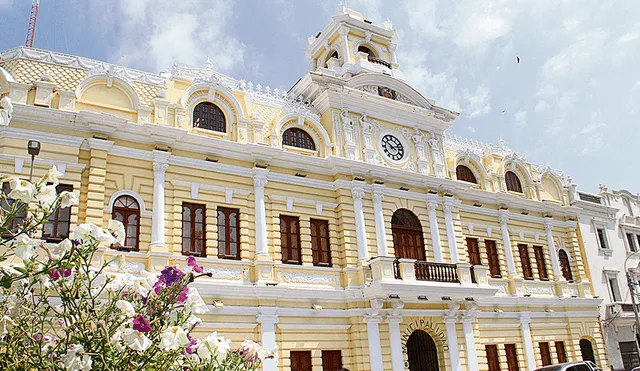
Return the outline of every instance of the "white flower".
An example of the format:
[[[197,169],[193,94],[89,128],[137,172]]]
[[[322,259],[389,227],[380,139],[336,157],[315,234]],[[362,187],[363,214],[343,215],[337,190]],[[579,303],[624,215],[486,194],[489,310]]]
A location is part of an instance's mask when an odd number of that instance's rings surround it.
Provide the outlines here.
[[[209,335],[202,341],[198,344],[197,353],[200,358],[204,360],[209,360],[212,356],[216,357],[220,360],[224,359],[230,350],[231,346],[230,347],[231,340],[217,335],[217,332],[213,332],[213,333]]]
[[[144,351],[152,345],[152,341],[142,333],[138,331],[131,328],[127,328],[124,332],[124,339],[128,347],[136,351]]]
[[[5,336],[8,332],[8,328],[11,326],[15,326],[15,322],[8,316],[6,315],[1,318],[0,319],[0,336]]]
[[[134,276],[136,277],[132,277],[131,284],[132,284],[131,289],[134,292],[144,297],[148,295],[149,292],[152,288],[148,281],[145,277],[140,277]]]
[[[16,178],[9,178],[10,186],[12,190],[8,195],[8,197],[14,200],[19,200],[25,203],[28,203],[32,201],[34,196],[35,190],[35,186],[28,181]]]
[[[123,333],[119,328],[112,336],[110,340],[114,345],[117,351],[120,352],[124,352],[126,349],[123,345],[121,341],[123,337]]]
[[[199,314],[204,314],[209,312],[209,308],[199,294],[197,288],[189,288],[187,299],[185,303],[187,308],[194,313]]]
[[[51,255],[55,258],[59,258],[63,256],[69,251],[70,251],[72,247],[72,242],[68,239],[66,239],[53,246],[50,250]]]
[[[57,185],[59,184],[59,180],[63,175],[62,173],[58,171],[56,166],[54,165],[48,172],[44,180],[49,183],[54,183],[52,184]]]
[[[110,233],[115,236],[116,241],[121,244],[124,244],[125,239],[126,235],[125,229],[122,223],[119,221],[112,219],[110,220],[109,221],[109,225],[108,229]]]
[[[125,300],[118,300],[116,303],[116,307],[128,317],[134,317],[136,313],[134,306],[129,302]]]
[[[36,195],[36,200],[40,203],[42,207],[48,210],[51,209],[52,205],[55,203],[57,196],[56,192],[55,185],[45,185],[47,186],[41,187],[40,191]]]
[[[66,355],[62,356],[64,365],[67,370],[76,371],[81,370],[83,371],[91,369],[92,361],[90,356],[84,354],[84,349],[82,345],[73,345],[68,348]]]
[[[266,348],[250,340],[246,340],[241,344],[241,348],[246,354],[247,358],[252,359],[260,359],[262,362],[266,358],[275,354],[277,347],[270,351]]]
[[[74,205],[78,205],[79,201],[78,197],[74,192],[64,191],[60,194],[60,208],[64,208],[69,207]]]
[[[73,232],[71,236],[72,241],[73,240],[88,241],[92,237],[96,240],[104,243],[108,245],[116,242],[115,238],[109,233],[104,231],[103,229],[93,224],[88,223],[79,225]]]
[[[35,241],[25,234],[20,234],[13,242],[14,251],[15,255],[23,260],[29,260],[36,256],[35,248],[34,247],[36,243]]]
[[[160,338],[161,338],[159,346],[161,349],[168,350],[175,350],[183,347],[187,345],[189,341],[187,334],[181,327],[177,326],[171,326],[161,333]]]

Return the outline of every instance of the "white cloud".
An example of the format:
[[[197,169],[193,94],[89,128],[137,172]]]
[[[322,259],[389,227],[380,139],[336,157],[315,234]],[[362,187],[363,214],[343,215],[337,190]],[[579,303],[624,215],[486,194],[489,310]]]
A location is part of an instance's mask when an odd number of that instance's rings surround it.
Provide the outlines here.
[[[597,130],[602,128],[606,128],[607,126],[606,124],[602,122],[597,122],[599,123],[591,123],[581,129],[580,134],[587,135],[585,134],[590,134]]]
[[[552,75],[569,75],[582,73],[586,69],[598,62],[602,55],[603,51],[603,47],[607,39],[607,33],[599,29],[595,29],[588,32],[579,34],[575,41],[554,56],[550,57],[542,67],[545,72]]]
[[[535,111],[538,112],[543,111],[551,107],[551,105],[544,100],[539,100],[536,105],[535,107]]]
[[[479,117],[488,114],[491,110],[491,98],[490,91],[486,84],[482,84],[476,88],[476,90],[472,95],[466,88],[464,91],[464,97],[467,104],[465,111],[468,115],[469,118]]]
[[[476,129],[472,126],[467,126],[467,130],[472,133],[475,133],[476,131]]]
[[[233,14],[233,0],[186,0],[179,2],[167,0],[142,0],[138,1],[120,0],[117,14],[111,16],[118,21],[124,36],[119,40],[116,62],[122,64],[155,71],[170,68],[173,63],[189,65],[202,65],[208,55],[215,70],[226,71],[242,67],[246,46],[229,32],[229,21]]]
[[[527,113],[525,110],[521,110],[514,114],[515,125],[519,128],[521,128],[525,126],[527,122]]]

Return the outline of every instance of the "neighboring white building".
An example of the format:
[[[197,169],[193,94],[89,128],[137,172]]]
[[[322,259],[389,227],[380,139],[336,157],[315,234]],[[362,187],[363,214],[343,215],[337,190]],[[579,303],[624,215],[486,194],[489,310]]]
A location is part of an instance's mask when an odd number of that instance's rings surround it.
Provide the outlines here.
[[[601,307],[601,316],[610,365],[616,370],[630,370],[640,364],[636,342],[634,338],[635,320],[625,269],[625,265],[630,272],[634,284],[638,285],[640,281],[639,253],[640,241],[640,196],[625,190],[610,190],[601,185],[598,195],[578,191],[573,204],[580,207],[585,211],[580,214],[579,223],[590,272],[595,295],[603,299]]]

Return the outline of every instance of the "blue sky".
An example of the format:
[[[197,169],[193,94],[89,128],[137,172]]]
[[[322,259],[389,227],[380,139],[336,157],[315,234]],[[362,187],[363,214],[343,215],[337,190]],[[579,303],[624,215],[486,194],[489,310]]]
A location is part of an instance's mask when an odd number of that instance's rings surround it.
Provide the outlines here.
[[[599,183],[640,193],[640,175],[634,162],[640,136],[640,26],[640,2],[633,0],[606,1],[538,0],[408,0],[402,1],[348,0],[348,5],[379,25],[389,18],[399,33],[398,60],[408,82],[442,106],[462,113],[449,132],[494,144],[501,136],[508,146],[526,155],[530,161],[560,169],[571,176],[581,190],[596,192]],[[34,46],[111,62],[154,72],[169,69],[174,62],[194,66],[202,65],[208,54],[217,70],[235,77],[285,90],[308,71],[304,53],[308,37],[322,30],[337,11],[339,0],[320,1],[284,0],[181,0],[42,0]],[[24,44],[31,0],[0,0],[0,50]]]

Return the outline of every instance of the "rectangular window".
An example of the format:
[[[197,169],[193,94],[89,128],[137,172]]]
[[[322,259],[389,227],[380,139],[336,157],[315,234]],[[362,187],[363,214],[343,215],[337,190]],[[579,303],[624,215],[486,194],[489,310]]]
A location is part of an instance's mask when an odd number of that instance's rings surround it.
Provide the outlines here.
[[[291,367],[291,371],[312,371],[311,351],[291,351],[290,354]]]
[[[317,266],[324,266],[331,267],[331,255],[329,239],[328,221],[324,220],[312,219],[310,221],[312,250],[313,258],[313,264]]]
[[[608,249],[609,248],[608,245],[606,235],[604,228],[597,228],[598,241],[599,241],[600,248],[604,249]]]
[[[488,371],[500,371],[500,364],[497,345],[493,344],[488,344],[490,345],[485,345],[485,349],[488,362]]]
[[[621,301],[621,297],[617,278],[613,277],[609,277],[608,281],[611,293],[612,301],[615,302],[619,302]]]
[[[538,274],[540,280],[548,280],[548,275],[545,257],[544,255],[544,251],[542,246],[535,246],[533,247],[534,251],[534,255],[535,257]]]
[[[637,251],[636,241],[636,237],[634,234],[630,233],[626,233],[626,236],[629,247],[629,250],[633,252]]]
[[[281,252],[282,258],[282,262],[288,264],[302,264],[299,225],[299,217],[280,215]]]
[[[342,370],[343,366],[342,361],[341,350],[322,350],[322,367],[323,371],[337,371]]]
[[[563,363],[567,362],[566,351],[565,352],[564,342],[562,341],[556,341],[555,344],[556,351],[558,362],[559,363]]]
[[[529,254],[528,245],[524,244],[518,244],[518,248],[524,277],[523,278],[527,280],[533,280],[533,276],[530,258]]]
[[[184,202],[182,205],[182,253],[185,255],[206,256],[205,242],[205,205]]]
[[[44,225],[42,238],[49,242],[59,242],[69,237],[69,235],[71,212],[71,207],[64,208],[58,208],[50,215],[46,224]],[[59,196],[63,191],[72,192],[74,188],[70,185],[69,185],[60,184],[56,186],[56,192]]]
[[[640,365],[640,359],[638,356],[638,352],[635,340],[628,342],[619,342],[619,346],[620,352],[622,358],[623,364],[625,370],[630,370]]]
[[[218,257],[226,259],[240,259],[240,243],[239,210],[237,209],[222,207],[217,207],[217,214]]]
[[[543,366],[551,365],[552,363],[550,350],[549,343],[547,342],[540,342],[539,345],[540,353],[541,357],[542,365]]]
[[[485,245],[488,258],[489,265],[491,277],[496,278],[501,278],[500,260],[498,254],[496,245],[496,241],[492,240],[485,240]]]
[[[19,230],[19,226],[22,226],[27,215],[27,205],[19,202],[18,213],[8,226],[6,226],[9,232],[15,233]],[[2,208],[6,210],[10,210],[15,201],[7,196],[11,191],[10,182],[2,182],[2,193],[5,197],[5,199],[2,199]]]
[[[469,264],[474,265],[481,265],[481,259],[480,252],[478,246],[478,239],[474,238],[467,238],[466,240],[469,258]]]
[[[516,345],[514,344],[505,344],[505,348],[508,368],[508,371],[519,371],[518,359],[517,356]]]

